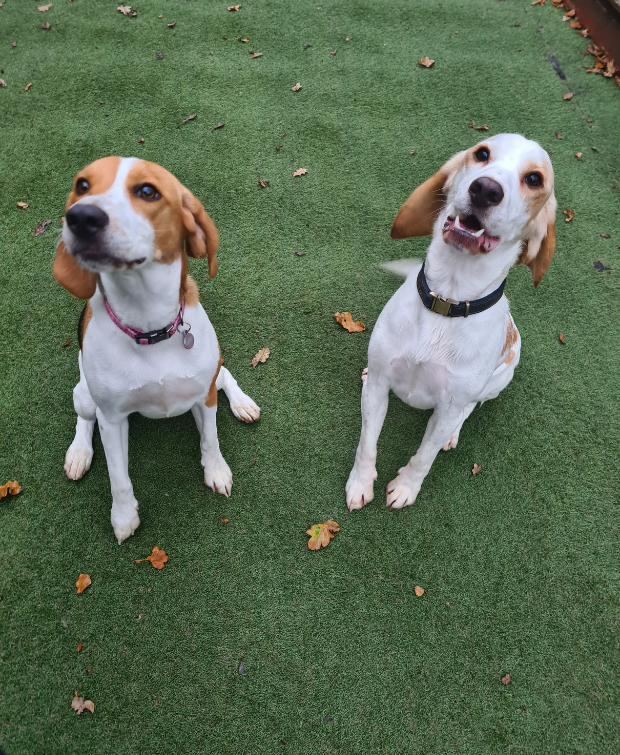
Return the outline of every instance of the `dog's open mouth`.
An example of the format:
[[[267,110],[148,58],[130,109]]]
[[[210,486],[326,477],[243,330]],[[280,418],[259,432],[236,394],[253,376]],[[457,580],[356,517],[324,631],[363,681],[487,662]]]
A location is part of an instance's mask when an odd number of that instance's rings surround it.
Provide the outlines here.
[[[146,258],[140,258],[133,260],[124,260],[99,249],[86,248],[77,251],[76,256],[86,269],[97,268],[93,271],[99,272],[103,271],[107,268],[112,267],[116,269],[133,269],[145,262]]]
[[[477,217],[472,214],[461,216],[457,215],[454,217],[449,216],[446,220],[443,227],[443,236],[445,241],[456,245],[466,249],[473,254],[485,254],[493,250],[500,243],[500,238],[488,234],[482,226]]]

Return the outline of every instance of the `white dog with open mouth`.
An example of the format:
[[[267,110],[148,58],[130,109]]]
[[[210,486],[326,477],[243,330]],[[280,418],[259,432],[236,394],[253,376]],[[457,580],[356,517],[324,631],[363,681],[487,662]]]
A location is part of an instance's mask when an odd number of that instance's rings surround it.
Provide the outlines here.
[[[515,134],[500,134],[452,157],[440,170],[412,193],[396,216],[390,235],[396,239],[433,234],[424,264],[413,267],[406,280],[384,308],[374,328],[369,346],[367,378],[362,389],[362,431],[355,462],[346,486],[346,499],[349,510],[359,509],[373,499],[377,442],[386,414],[390,389],[402,400],[415,408],[434,409],[418,451],[387,486],[387,505],[394,509],[413,504],[438,452],[456,447],[460,429],[477,404],[495,397],[509,384],[519,360],[521,341],[502,291],[509,269],[518,262],[529,266],[536,287],[548,268],[555,249],[555,219],[554,174],[548,154],[537,143]]]

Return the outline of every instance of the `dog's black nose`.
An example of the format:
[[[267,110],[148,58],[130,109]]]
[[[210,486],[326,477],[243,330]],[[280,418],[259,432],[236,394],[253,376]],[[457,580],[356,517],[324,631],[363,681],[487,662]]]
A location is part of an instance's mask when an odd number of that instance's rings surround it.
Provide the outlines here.
[[[109,222],[109,218],[107,213],[94,204],[81,204],[79,203],[72,206],[66,213],[65,219],[72,233],[82,240],[90,240],[107,226]]]
[[[479,208],[486,208],[499,205],[503,199],[504,193],[502,186],[492,178],[486,177],[480,177],[472,182],[468,190],[473,205]]]

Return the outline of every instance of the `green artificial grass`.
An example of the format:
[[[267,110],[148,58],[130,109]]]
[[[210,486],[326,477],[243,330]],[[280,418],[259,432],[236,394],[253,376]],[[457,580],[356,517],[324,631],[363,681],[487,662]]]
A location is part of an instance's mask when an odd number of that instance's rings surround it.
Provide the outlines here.
[[[586,40],[561,21],[562,11],[523,0],[331,0],[327,2],[244,0],[238,13],[213,0],[135,0],[137,19],[120,15],[117,0],[55,0],[47,13],[36,11],[41,0],[5,0],[0,15],[2,193],[0,208],[0,483],[17,478],[25,490],[0,502],[0,748],[8,755],[191,753],[227,754],[510,753],[606,754],[620,751],[618,458],[619,416],[620,143],[617,138],[620,90],[613,81],[584,72]],[[257,426],[239,424],[221,395],[218,422],[221,447],[235,477],[229,500],[203,486],[198,437],[191,414],[163,422],[131,417],[130,470],[143,524],[120,548],[111,532],[108,472],[98,434],[92,468],[78,484],[65,479],[63,461],[75,424],[71,391],[78,378],[76,325],[82,305],[54,282],[51,269],[65,199],[77,170],[106,154],[143,156],[168,168],[202,200],[221,233],[219,276],[210,282],[205,262],[190,265],[230,370],[263,410]],[[384,486],[416,450],[429,415],[392,399],[380,442],[375,500],[358,514],[345,511],[344,488],[359,437],[361,372],[373,323],[400,281],[377,267],[382,261],[422,255],[429,240],[390,241],[390,223],[409,192],[454,153],[477,141],[471,119],[495,132],[522,132],[552,152],[559,206],[557,255],[538,291],[524,267],[511,271],[507,291],[524,346],[512,385],[467,420],[457,449],[438,457],[414,506],[396,513],[384,507]],[[309,552],[305,529],[330,517],[342,526],[326,550]],[[366,333],[349,335],[331,316],[345,309],[367,325]],[[170,555],[163,572],[135,562],[156,544]],[[75,690],[95,702],[95,713],[76,716],[69,706]],[[249,360],[263,345],[271,348],[270,360],[253,370]],[[76,596],[74,581],[84,571],[93,586]],[[34,238],[36,222],[50,218],[50,230]],[[437,61],[429,70],[417,62],[425,54]],[[575,209],[574,221],[565,224],[562,209]],[[599,258],[612,272],[594,270]]]

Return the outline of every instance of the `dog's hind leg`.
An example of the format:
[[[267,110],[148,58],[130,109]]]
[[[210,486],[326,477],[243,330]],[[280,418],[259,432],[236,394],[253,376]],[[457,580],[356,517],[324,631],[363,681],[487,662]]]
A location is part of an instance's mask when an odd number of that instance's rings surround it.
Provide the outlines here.
[[[216,420],[217,404],[208,407],[205,402],[198,402],[191,409],[200,434],[201,462],[204,469],[204,478],[205,484],[216,492],[228,497],[232,487],[232,473],[221,453],[217,433]],[[209,396],[205,401],[209,402]]]
[[[232,375],[229,370],[222,366],[219,371],[216,381],[216,388],[224,391],[229,401],[231,410],[236,418],[244,422],[249,423],[257,421],[260,416],[260,409],[256,403],[240,389],[237,382]]]
[[[89,392],[82,368],[82,356],[80,351],[78,358],[80,373],[80,381],[75,387],[73,392],[74,406],[77,416],[76,430],[74,439],[66,453],[64,465],[64,469],[69,479],[76,480],[80,479],[91,466],[93,454],[92,439],[96,417],[96,406]]]

